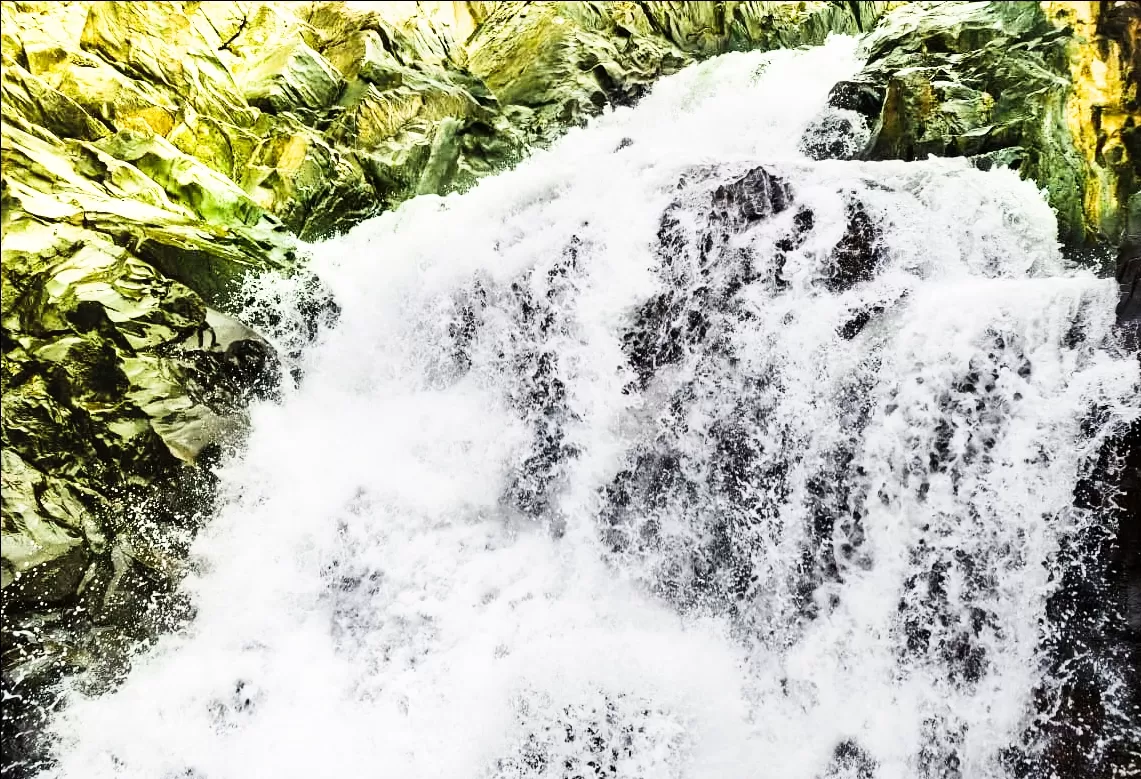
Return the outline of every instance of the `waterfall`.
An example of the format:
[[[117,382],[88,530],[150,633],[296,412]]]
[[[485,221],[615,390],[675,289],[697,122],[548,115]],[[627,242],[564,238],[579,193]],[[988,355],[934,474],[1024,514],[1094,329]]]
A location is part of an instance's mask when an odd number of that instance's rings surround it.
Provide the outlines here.
[[[53,724],[55,762],[44,777],[96,779],[454,777],[477,779],[599,778],[986,779],[1016,775],[1014,754],[1036,750],[1035,725],[1056,704],[1063,678],[1049,660],[1047,606],[1066,564],[1060,549],[1104,520],[1072,498],[1104,439],[1139,413],[1137,363],[1111,346],[1115,284],[1065,263],[1056,245],[1054,216],[1032,184],[1005,170],[982,172],[954,158],[908,163],[812,158],[814,148],[851,158],[868,134],[859,117],[824,107],[830,87],[860,65],[854,41],[838,37],[816,50],[724,55],[662,81],[638,106],[615,110],[464,196],[420,198],[313,249],[313,266],[333,291],[342,313],[300,357],[303,379],[278,402],[255,405],[247,445],[221,466],[220,509],[194,545],[194,572],[184,585],[196,617],[137,656],[121,687],[98,697],[74,692]],[[1109,697],[1106,731],[1127,739],[1131,714]],[[1106,665],[1105,690],[1121,687]]]

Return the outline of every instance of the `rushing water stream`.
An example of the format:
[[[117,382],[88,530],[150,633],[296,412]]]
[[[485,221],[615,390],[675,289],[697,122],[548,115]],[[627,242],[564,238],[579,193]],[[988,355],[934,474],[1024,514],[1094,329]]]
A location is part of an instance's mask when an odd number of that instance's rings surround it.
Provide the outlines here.
[[[431,777],[477,779],[569,778],[982,779],[1015,775],[1016,759],[1036,749],[1032,726],[1060,688],[1047,660],[1047,602],[1059,579],[1059,548],[1099,518],[1073,506],[1074,487],[1104,437],[1138,412],[1137,364],[1109,348],[1115,285],[1065,265],[1056,247],[1054,217],[1033,186],[1007,171],[979,172],[960,159],[904,163],[809,159],[802,146],[858,147],[860,134],[819,136],[828,89],[858,67],[853,41],[836,38],[819,50],[724,56],[665,80],[635,108],[618,110],[462,197],[422,198],[314,249],[314,266],[334,291],[342,316],[303,357],[304,380],[279,403],[255,406],[249,445],[222,469],[222,506],[195,546],[194,621],[141,656],[116,693],[72,700],[55,722],[57,765],[44,776],[91,779]],[[1135,713],[1108,706],[1100,749],[1120,749]]]

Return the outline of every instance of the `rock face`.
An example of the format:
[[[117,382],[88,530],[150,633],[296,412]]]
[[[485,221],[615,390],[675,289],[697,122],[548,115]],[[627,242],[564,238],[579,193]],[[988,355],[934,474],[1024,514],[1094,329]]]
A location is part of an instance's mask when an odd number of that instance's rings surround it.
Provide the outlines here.
[[[1117,242],[1122,238],[1128,199],[1141,187],[1141,158],[1137,130],[1141,117],[1138,95],[1141,19],[1138,3],[920,3],[908,3],[888,13],[866,41],[868,64],[853,80],[838,85],[832,96],[833,105],[862,114],[870,129],[870,139],[859,155],[872,159],[922,159],[928,155],[972,157],[980,167],[1008,165],[1045,188],[1059,218],[1060,238],[1072,247]]]
[[[408,4],[278,3],[10,2],[0,7],[2,48],[3,406],[3,548],[5,729],[25,730],[36,707],[29,694],[67,669],[89,667],[152,629],[154,593],[173,589],[198,516],[209,509],[210,475],[202,466],[242,433],[244,403],[273,392],[281,360],[265,339],[242,322],[242,282],[253,272],[299,273],[298,243],[333,235],[414,195],[462,190],[610,105],[635,101],[655,79],[700,58],[731,50],[820,43],[831,32],[858,33],[871,27],[889,3],[443,2]],[[33,743],[18,735],[6,747],[6,762],[16,766]],[[307,304],[315,323],[328,309],[318,291]]]

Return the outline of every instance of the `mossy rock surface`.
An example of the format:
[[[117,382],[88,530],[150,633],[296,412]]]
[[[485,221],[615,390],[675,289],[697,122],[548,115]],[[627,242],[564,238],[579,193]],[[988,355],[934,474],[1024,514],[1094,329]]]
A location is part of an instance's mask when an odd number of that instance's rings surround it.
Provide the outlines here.
[[[1141,72],[1136,42],[1141,34],[1141,13],[1122,4],[1103,9],[1097,3],[971,2],[947,3],[906,3],[886,14],[864,42],[868,63],[856,77],[837,86],[831,98],[834,105],[863,114],[872,131],[865,158],[916,160],[930,155],[971,157],[982,168],[1003,164],[1041,185],[1058,216],[1060,240],[1074,248],[1120,243],[1124,229],[1126,204],[1141,184],[1141,151],[1136,130],[1141,121],[1137,92]]]

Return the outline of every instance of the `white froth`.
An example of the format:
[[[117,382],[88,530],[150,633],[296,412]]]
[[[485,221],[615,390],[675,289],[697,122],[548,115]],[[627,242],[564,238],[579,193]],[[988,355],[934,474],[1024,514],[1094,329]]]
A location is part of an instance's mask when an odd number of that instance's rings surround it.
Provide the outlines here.
[[[1038,674],[1038,621],[1051,588],[1046,567],[1065,519],[1080,459],[1078,421],[1093,403],[1120,404],[1132,390],[1127,364],[1091,348],[1066,346],[1066,330],[1077,320],[1093,344],[1111,327],[1113,283],[1064,269],[1054,242],[1054,218],[1033,187],[1009,172],[980,173],[957,159],[909,163],[811,162],[797,145],[834,83],[858,68],[853,41],[836,37],[818,50],[726,55],[663,80],[637,108],[617,110],[461,197],[421,198],[313,249],[315,266],[342,306],[341,320],[304,356],[304,382],[279,403],[256,406],[248,446],[221,470],[223,505],[193,549],[200,571],[186,583],[198,610],[194,622],[140,657],[120,690],[91,700],[75,693],[56,723],[59,779],[468,778],[557,776],[592,734],[629,749],[610,758],[608,778],[822,777],[837,743],[851,738],[878,763],[877,779],[914,779],[928,719],[962,728],[956,747],[964,777],[1002,777],[996,756],[1024,728]],[[670,440],[699,464],[707,426],[746,390],[741,376],[777,375],[768,431],[779,431],[789,495],[777,518],[753,528],[756,589],[746,612],[680,611],[655,586],[698,530],[681,515],[664,517],[661,535],[677,539],[654,554],[615,555],[601,538],[600,495],[633,450],[661,435],[662,400],[684,385],[696,388],[689,429]],[[818,221],[808,240],[785,258],[786,291],[742,293],[753,324],[730,333],[740,363],[710,368],[695,351],[666,369],[645,392],[623,392],[631,380],[620,336],[634,309],[662,288],[653,247],[663,213],[678,197],[677,176],[696,165],[743,166],[761,163],[786,180]],[[791,585],[809,520],[803,502],[825,454],[847,439],[841,398],[854,375],[872,381],[871,410],[850,468],[865,471],[861,555],[816,595],[837,594],[839,605],[807,623],[796,620]],[[982,598],[994,621],[985,631],[988,665],[977,685],[953,685],[937,657],[900,660],[899,607],[908,576],[959,549],[975,552],[1000,578],[992,592],[971,596],[948,574],[952,618]],[[531,423],[513,410],[511,356],[526,347],[554,352],[571,417],[565,435],[576,451],[552,488],[554,521],[537,523],[505,508],[500,496],[532,440]],[[1035,369],[1027,378],[1005,370],[995,380],[993,411],[1004,418],[988,463],[965,471],[959,484],[934,476],[922,502],[900,480],[917,452],[928,452],[940,419],[957,425],[951,448],[982,423],[971,408],[947,409],[947,395],[996,330],[1015,338]],[[882,229],[888,254],[876,278],[837,295],[818,291],[820,261],[845,231],[845,192],[855,192]],[[452,368],[447,326],[477,279],[489,302],[464,375]],[[540,336],[517,325],[509,285],[521,278],[557,310],[559,325]],[[835,335],[856,309],[880,303],[886,309],[853,341]],[[740,239],[768,247],[791,223],[791,209]],[[548,272],[573,242],[578,266],[557,289]],[[932,539],[925,563],[912,558],[920,536]]]

